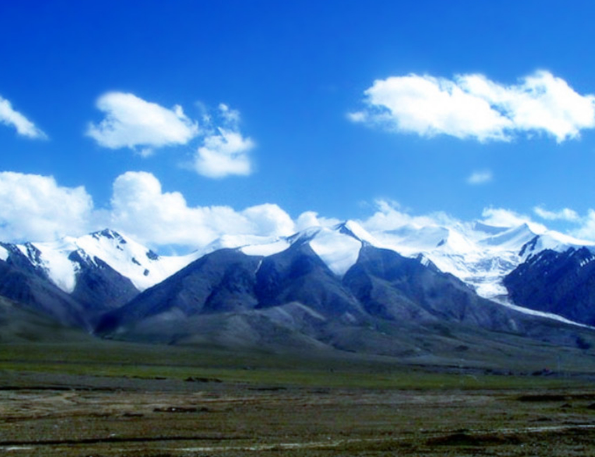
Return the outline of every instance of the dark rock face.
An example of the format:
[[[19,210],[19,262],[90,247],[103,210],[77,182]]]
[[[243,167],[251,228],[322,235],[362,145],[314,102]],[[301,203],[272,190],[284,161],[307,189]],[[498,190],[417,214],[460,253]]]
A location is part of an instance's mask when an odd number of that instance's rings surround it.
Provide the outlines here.
[[[26,305],[31,309],[43,312],[53,317],[60,323],[91,329],[98,317],[111,309],[124,305],[139,293],[130,280],[121,275],[100,259],[89,260],[76,251],[71,254],[70,260],[78,264],[76,287],[71,293],[65,292],[53,283],[44,269],[36,264],[39,259],[39,253],[33,245],[26,245],[27,257],[15,245],[3,244],[3,247],[10,252],[6,261],[0,261],[0,295]]]
[[[281,305],[292,302],[299,302],[320,313],[325,317],[336,318],[348,315],[352,319],[356,319],[363,314],[363,310],[357,299],[353,295],[348,288],[344,287],[341,281],[316,254],[307,243],[296,243],[287,250],[264,259],[257,275],[256,293],[260,308],[266,308]]]
[[[34,310],[43,312],[63,324],[84,327],[88,327],[83,306],[52,283],[43,269],[33,266],[28,258],[13,245],[2,245],[10,252],[7,261],[0,261],[0,295],[7,298],[23,304]]]
[[[124,305],[134,298],[139,292],[128,278],[123,276],[101,260],[95,257],[92,261],[84,257],[77,250],[68,257],[71,261],[75,262],[80,266],[77,272],[76,285],[70,296],[82,305],[85,309],[90,317],[94,318],[107,311]]]
[[[108,332],[120,325],[131,325],[138,321],[169,312],[176,312],[180,316],[191,316],[199,313],[203,314],[233,312],[255,308],[258,304],[255,294],[256,273],[261,261],[260,257],[247,256],[239,251],[230,249],[221,249],[199,259],[161,283],[145,291],[123,307],[107,314],[98,327],[97,332]]]
[[[432,266],[423,265],[419,260],[405,258],[392,251],[366,246],[361,249],[357,263],[341,279],[332,273],[307,243],[296,243],[287,250],[265,258],[248,256],[237,250],[224,249],[212,253],[196,261],[162,283],[142,293],[126,305],[105,315],[96,331],[101,334],[109,334],[119,329],[134,327],[141,322],[153,319],[157,326],[166,321],[169,329],[174,328],[171,323],[192,317],[226,313],[259,315],[258,319],[249,318],[250,322],[266,317],[317,337],[325,333],[322,328],[365,325],[378,319],[413,325],[442,322],[450,322],[468,324],[491,330],[516,331],[519,327],[512,317],[513,313],[500,306],[479,297],[466,285],[451,275],[442,273]]]
[[[554,313],[574,321],[590,325],[595,325],[595,256],[587,247],[578,249],[570,249],[562,253],[546,250],[530,258],[509,274],[504,280],[504,284],[508,290],[511,298],[517,305],[536,310]]]
[[[506,309],[480,297],[460,280],[451,275],[440,272],[432,265],[425,266],[419,260],[406,258],[393,251],[367,246],[361,249],[357,263],[346,273],[343,282],[354,294],[369,314],[383,319],[412,322],[434,322],[443,321],[467,323],[477,325],[487,329],[504,330],[510,329],[509,314]]]

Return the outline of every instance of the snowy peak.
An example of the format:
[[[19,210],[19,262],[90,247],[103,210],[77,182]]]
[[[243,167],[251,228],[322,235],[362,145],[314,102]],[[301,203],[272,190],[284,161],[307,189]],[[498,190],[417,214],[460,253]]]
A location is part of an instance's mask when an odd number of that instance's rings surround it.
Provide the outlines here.
[[[252,236],[226,235],[214,241],[202,252],[206,254],[222,248],[235,248],[248,255],[267,257],[284,251],[290,247],[305,244],[309,245],[334,274],[340,277],[356,262],[361,248],[363,244],[377,245],[379,243],[367,231],[354,221],[346,221],[331,227],[316,226],[308,228],[288,237],[280,237],[276,238]]]
[[[93,233],[74,240],[76,248],[83,251],[90,259],[99,258],[116,271],[131,280],[136,288],[140,291],[144,290],[162,281],[197,258],[199,254],[193,253],[186,256],[178,256],[170,257],[158,255],[151,250],[131,239],[112,230],[107,229],[102,231]]]
[[[505,227],[490,225],[480,221],[476,221],[471,224],[471,229],[475,232],[484,234],[490,236],[496,235],[505,231],[509,230],[509,227]]]
[[[340,233],[351,237],[363,243],[366,243],[374,245],[378,243],[372,236],[369,232],[368,232],[356,222],[349,220],[335,226],[334,229]]]
[[[545,250],[551,250],[560,253],[572,248],[577,249],[582,247],[586,247],[589,249],[594,249],[595,244],[588,242],[576,239],[572,237],[551,231],[548,231],[541,235],[536,236],[522,246],[519,254],[523,261],[527,260],[532,256],[537,254]]]
[[[356,222],[349,220],[330,227],[314,227],[298,233],[289,239],[293,243],[297,242],[302,243],[307,243],[336,276],[341,277],[357,262],[362,245],[369,245],[378,246],[379,242]]]
[[[491,248],[498,248],[520,252],[523,246],[538,235],[528,224],[521,224],[519,226],[507,229],[491,236],[486,237],[480,241],[481,245]]]
[[[45,243],[28,243],[13,246],[28,259],[32,266],[43,271],[52,282],[65,292],[72,293],[76,287],[78,273],[84,268],[97,268],[99,259],[121,275],[130,279],[136,288],[141,291],[162,281],[197,258],[196,254],[178,257],[161,257],[146,247],[119,233],[109,229],[105,229],[79,238],[67,237],[55,242]],[[8,249],[3,248],[7,253],[4,257],[9,258],[10,254]]]

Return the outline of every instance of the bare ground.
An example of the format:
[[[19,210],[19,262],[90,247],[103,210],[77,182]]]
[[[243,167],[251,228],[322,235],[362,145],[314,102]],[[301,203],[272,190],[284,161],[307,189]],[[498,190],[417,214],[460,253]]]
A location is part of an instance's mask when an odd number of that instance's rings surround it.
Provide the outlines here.
[[[377,456],[381,455],[452,456],[490,455],[495,456],[595,456],[595,390],[583,385],[551,389],[536,388],[460,389],[450,387],[435,389],[326,388],[236,383],[204,378],[182,380],[0,372],[0,456],[222,456]]]

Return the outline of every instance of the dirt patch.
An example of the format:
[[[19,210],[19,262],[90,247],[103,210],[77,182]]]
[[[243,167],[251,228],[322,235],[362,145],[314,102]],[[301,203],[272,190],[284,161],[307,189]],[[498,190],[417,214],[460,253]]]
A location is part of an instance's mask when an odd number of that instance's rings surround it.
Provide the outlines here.
[[[526,394],[518,397],[517,396],[517,400],[523,402],[556,402],[567,401],[568,399],[566,396],[557,394]]]

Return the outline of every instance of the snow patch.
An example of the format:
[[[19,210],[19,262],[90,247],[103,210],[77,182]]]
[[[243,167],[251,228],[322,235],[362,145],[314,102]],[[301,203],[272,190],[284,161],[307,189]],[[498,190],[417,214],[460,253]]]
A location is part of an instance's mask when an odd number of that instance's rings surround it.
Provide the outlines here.
[[[39,266],[45,270],[53,283],[62,290],[67,293],[72,293],[76,286],[76,280],[77,266],[74,262],[70,261],[68,257],[73,247],[71,239],[66,238],[56,243],[36,243],[32,245],[40,251],[40,259]]]
[[[533,310],[531,309],[515,305],[506,299],[502,298],[500,299],[493,299],[493,301],[501,305],[514,310],[528,315],[550,319],[563,323],[567,324],[591,329],[595,329],[595,327],[590,326],[572,321],[556,314]]]
[[[584,260],[580,262],[580,267],[583,267],[590,263],[595,259],[594,257],[590,257],[590,258]]]
[[[161,282],[199,257],[198,252],[183,256],[157,256],[144,246],[127,237],[112,231],[106,230],[93,234],[84,236],[76,240],[75,244],[92,258],[96,257],[102,260],[117,272],[130,279],[136,288],[141,291]]]
[[[78,238],[67,237],[57,242],[17,245],[17,247],[31,262],[35,266],[43,269],[54,284],[67,293],[72,293],[76,286],[77,274],[80,268],[79,263],[68,259],[73,252],[77,252],[82,259],[91,266],[97,266],[96,259],[100,259],[120,274],[130,279],[134,285],[140,292],[162,281],[198,258],[198,253],[194,253],[184,256],[157,256],[152,251],[130,239],[112,231],[105,230]]]
[[[322,228],[310,242],[310,246],[329,268],[334,273],[339,276],[343,276],[357,261],[362,244],[362,242],[352,236],[333,229]]]
[[[285,250],[290,246],[286,239],[280,239],[272,242],[257,245],[245,246],[240,249],[245,254],[253,256],[270,256],[276,254]]]
[[[5,261],[8,259],[9,253],[4,247],[0,246],[0,260]]]
[[[238,249],[246,255],[257,256],[267,256],[275,254],[288,248],[290,244],[285,238],[273,237],[267,237],[252,235],[225,235],[210,243],[207,247],[201,251],[202,255],[221,249],[228,248]]]

